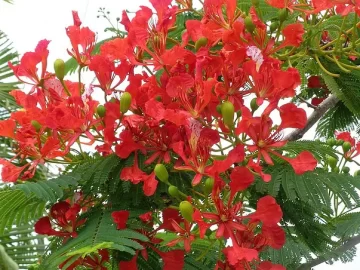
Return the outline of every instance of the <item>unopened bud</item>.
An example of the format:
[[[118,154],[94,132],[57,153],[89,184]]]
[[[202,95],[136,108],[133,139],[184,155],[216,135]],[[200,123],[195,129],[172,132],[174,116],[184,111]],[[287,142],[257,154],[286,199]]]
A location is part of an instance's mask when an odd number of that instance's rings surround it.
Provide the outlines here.
[[[32,119],[31,124],[38,133],[40,131],[42,126],[41,125],[38,121],[34,120],[33,121]]]
[[[221,112],[223,119],[224,124],[229,128],[232,128],[234,123],[233,124],[234,118],[234,106],[231,102],[227,101],[223,103],[221,107]]]
[[[206,37],[202,37],[198,39],[195,44],[195,51],[197,51],[202,47],[206,46],[208,42],[208,39]]]
[[[194,211],[193,207],[190,202],[186,201],[182,201],[179,206],[179,208],[180,212],[184,219],[188,221],[188,222],[192,222],[193,218],[192,218]]]
[[[54,63],[54,68],[56,77],[61,81],[64,79],[65,73],[65,64],[63,60],[61,59],[56,59]]]
[[[249,16],[245,18],[244,21],[245,26],[246,30],[250,33],[254,33],[253,32],[255,29],[256,28],[251,18],[251,16],[250,18]]]
[[[104,117],[106,112],[106,110],[104,106],[103,105],[99,105],[97,108],[97,113],[100,117]]]
[[[163,164],[157,164],[154,169],[155,174],[157,178],[161,181],[165,183],[168,183],[168,180],[169,176],[168,172],[166,168]]]
[[[120,110],[123,114],[127,112],[129,109],[131,105],[132,97],[130,93],[128,92],[124,92],[121,97],[120,100]]]

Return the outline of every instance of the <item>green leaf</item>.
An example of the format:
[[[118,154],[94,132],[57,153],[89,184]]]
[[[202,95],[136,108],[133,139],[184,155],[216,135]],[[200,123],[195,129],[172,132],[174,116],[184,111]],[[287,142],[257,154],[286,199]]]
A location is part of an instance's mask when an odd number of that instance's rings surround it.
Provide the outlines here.
[[[97,248],[101,248],[104,244],[110,249],[116,250],[134,255],[135,251],[144,248],[136,240],[144,242],[148,241],[147,237],[135,231],[129,229],[121,230],[117,230],[112,218],[110,210],[96,210],[87,214],[86,225],[78,232],[78,236],[69,240],[63,245],[44,260],[41,265],[41,269],[56,269],[57,266],[67,259],[80,250],[83,256],[87,254],[86,252],[92,252]]]

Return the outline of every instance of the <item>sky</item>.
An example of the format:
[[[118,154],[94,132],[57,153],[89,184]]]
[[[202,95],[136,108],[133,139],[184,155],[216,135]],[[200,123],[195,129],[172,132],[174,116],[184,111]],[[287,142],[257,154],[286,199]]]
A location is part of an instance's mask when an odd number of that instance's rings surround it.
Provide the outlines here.
[[[116,17],[121,17],[122,10],[136,11],[140,5],[149,5],[148,0],[46,0],[15,0],[13,5],[8,4],[0,0],[0,29],[7,34],[9,38],[13,43],[14,48],[20,53],[20,55],[28,51],[33,51],[39,41],[43,39],[51,40],[49,47],[50,53],[48,61],[50,67],[52,62],[59,57],[66,60],[70,57],[66,51],[70,44],[65,32],[65,28],[73,23],[71,10],[77,10],[84,26],[87,26],[95,32],[99,41],[109,37],[109,33],[103,30],[110,25],[104,18],[97,18],[99,8],[102,7],[109,11],[112,23],[116,23]],[[336,270],[344,267],[348,270],[356,270],[360,269],[360,251],[357,257],[352,263],[345,264],[337,263],[331,266],[325,264],[315,267],[316,270]],[[313,129],[308,132],[304,138],[312,139],[315,134]]]

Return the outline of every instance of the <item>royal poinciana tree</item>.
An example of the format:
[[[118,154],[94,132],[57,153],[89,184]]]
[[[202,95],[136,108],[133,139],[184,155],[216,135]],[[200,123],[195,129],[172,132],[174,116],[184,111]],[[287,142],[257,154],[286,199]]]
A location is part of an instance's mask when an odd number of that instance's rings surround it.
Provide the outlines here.
[[[34,51],[24,54],[18,63],[9,62],[9,66],[20,81],[31,86],[30,91],[13,90],[10,94],[21,108],[0,122],[0,135],[11,141],[13,156],[0,159],[2,181],[10,184],[0,191],[0,235],[24,224],[34,223],[34,233],[48,236],[50,243],[48,248],[31,267],[43,269],[259,269],[264,270],[305,269],[333,259],[351,260],[355,246],[359,241],[359,199],[360,178],[349,174],[349,164],[357,165],[356,156],[360,154],[360,145],[348,131],[356,129],[360,107],[360,72],[356,62],[359,55],[359,26],[360,4],[358,0],[266,1],[206,0],[196,10],[191,0],[149,0],[149,7],[143,6],[131,17],[124,11],[118,21],[122,28],[108,28],[116,35],[104,42],[96,43],[96,34],[83,25],[77,13],[73,12],[74,24],[65,29],[72,46],[67,50],[73,59],[66,63],[59,59],[54,62],[54,73],[47,63],[49,40],[40,41]],[[49,164],[59,164],[63,172],[57,177],[45,180],[34,176]],[[302,136],[317,123],[317,141],[301,141]],[[22,248],[18,245],[11,245],[10,237],[4,244],[9,254]],[[36,251],[36,247],[29,245],[18,258],[20,266],[26,254]],[[83,72],[91,72],[97,78],[91,83],[83,80]],[[77,81],[66,80],[66,73],[77,69]]]

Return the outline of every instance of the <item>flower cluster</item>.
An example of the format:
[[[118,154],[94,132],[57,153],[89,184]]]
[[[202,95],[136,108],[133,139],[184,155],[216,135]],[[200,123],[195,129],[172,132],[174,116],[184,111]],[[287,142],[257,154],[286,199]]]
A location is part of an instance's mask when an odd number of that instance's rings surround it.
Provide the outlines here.
[[[134,155],[134,164],[121,170],[119,179],[142,185],[145,196],[154,196],[160,181],[170,185],[169,192],[183,199],[178,210],[161,208],[162,220],[155,230],[150,212],[139,217],[149,229],[141,232],[150,239],[130,262],[120,262],[120,269],[135,269],[138,255],[146,259],[148,248],[162,257],[165,269],[183,269],[184,251],[177,249],[164,252],[156,247],[161,241],[155,234],[160,230],[171,231],[178,236],[167,244],[170,248],[183,242],[185,252],[191,252],[191,242],[213,232],[218,240],[231,241],[231,245],[220,247],[225,257],[217,263],[216,269],[284,269],[269,262],[260,262],[259,253],[267,247],[281,248],[285,241],[285,235],[279,223],[283,213],[273,197],[266,196],[258,200],[256,210],[248,213],[242,200],[244,193],[257,176],[268,182],[272,177],[264,172],[265,166],[270,166],[279,158],[291,165],[297,175],[315,169],[317,161],[308,150],[290,158],[282,149],[287,142],[282,135],[287,128],[303,128],[307,121],[306,112],[292,103],[284,103],[284,99],[294,97],[300,82],[299,70],[291,67],[284,68],[283,62],[274,56],[274,52],[299,47],[303,39],[304,29],[301,23],[288,24],[281,30],[282,41],[268,34],[267,27],[253,6],[247,17],[237,8],[235,0],[205,0],[202,18],[186,20],[185,30],[179,40],[170,39],[169,34],[174,26],[177,14],[192,10],[191,1],[178,0],[179,6],[171,5],[171,0],[150,0],[153,9],[142,6],[132,19],[123,11],[121,22],[128,35],[110,40],[101,45],[99,54],[94,55],[95,33],[82,25],[77,13],[73,12],[74,24],[66,29],[72,47],[67,51],[79,64],[79,79],[85,66],[97,77],[97,83],[86,87],[80,80],[76,82],[64,80],[64,63],[60,60],[55,61],[55,73],[47,72],[48,40],[40,41],[34,52],[25,53],[18,65],[9,64],[18,79],[33,86],[28,94],[16,89],[10,93],[23,109],[13,113],[8,120],[0,121],[0,135],[13,139],[16,143],[15,156],[10,160],[1,159],[3,181],[10,182],[32,178],[38,165],[48,162],[71,163],[71,152],[75,145],[92,145],[96,140],[100,142],[94,149],[104,156],[115,154],[124,160]],[[52,206],[49,217],[40,218],[35,227],[37,233],[65,237],[76,237],[76,228],[87,223],[79,218],[80,205],[60,202]],[[205,202],[182,193],[169,183],[167,170],[162,164],[172,165],[175,171],[185,170],[193,173],[192,186],[205,185]],[[125,229],[129,214],[126,209],[111,214],[118,229]],[[270,6],[291,10],[302,8],[293,1],[269,1]],[[81,259],[84,265],[99,265],[108,260],[108,255],[101,251],[98,257]],[[155,168],[151,174],[140,169],[139,155],[146,156],[146,164]],[[323,6],[312,0],[314,7],[310,11],[327,8],[331,5],[341,9],[342,3]],[[93,99],[93,91],[102,92],[106,101],[102,104]],[[277,125],[273,123],[272,114],[279,114],[281,122]],[[249,109],[245,103],[247,98],[253,98]],[[144,67],[144,71],[138,72],[136,67]],[[21,166],[13,165],[16,159]],[[54,229],[51,222],[59,228]]]

